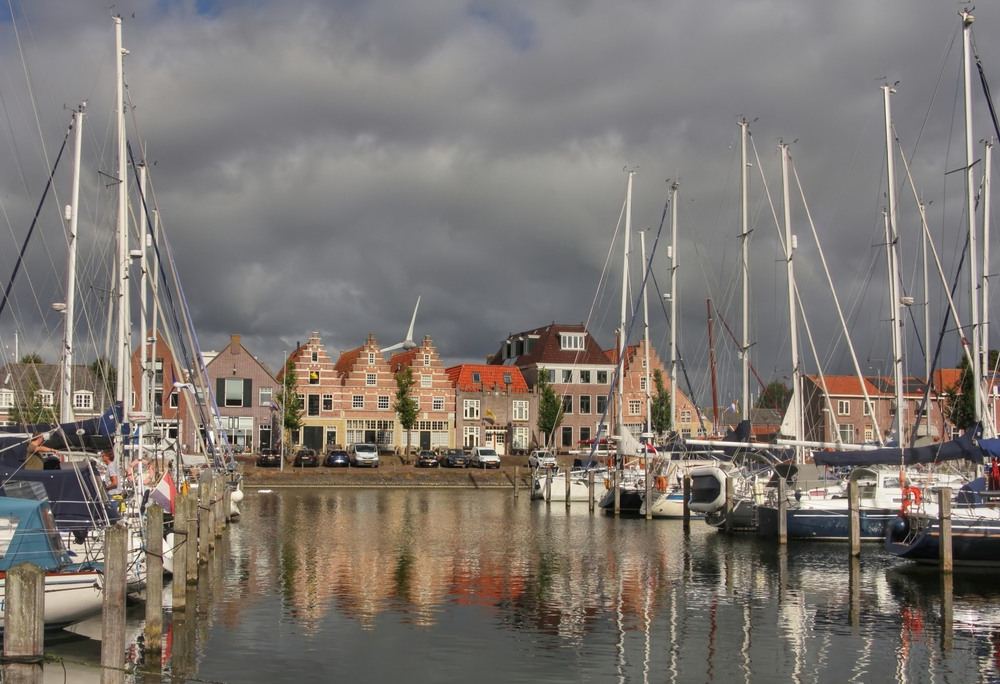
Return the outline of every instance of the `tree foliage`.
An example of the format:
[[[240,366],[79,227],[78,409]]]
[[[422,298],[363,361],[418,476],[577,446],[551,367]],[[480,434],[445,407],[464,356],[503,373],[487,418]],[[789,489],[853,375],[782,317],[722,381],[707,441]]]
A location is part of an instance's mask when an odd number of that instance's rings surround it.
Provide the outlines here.
[[[101,356],[94,360],[89,367],[91,371],[99,380],[103,382],[107,392],[107,397],[115,397],[116,393],[117,375],[117,369],[108,358]]]
[[[25,364],[29,364],[40,365],[44,363],[42,357],[36,353],[32,352],[24,355],[20,361],[20,363]]]
[[[39,391],[39,384],[36,378],[30,377],[23,395],[16,399],[9,412],[9,422],[20,425],[32,425],[42,423],[52,423],[56,422],[58,407],[43,404]]]
[[[946,414],[954,426],[961,430],[967,430],[975,421],[975,397],[972,373],[967,358],[963,355],[959,363],[960,377],[956,384],[944,390],[944,402]]]
[[[665,387],[663,373],[661,369],[654,369],[653,376],[655,392],[652,396],[650,421],[653,431],[658,434],[662,434],[672,426],[671,416],[672,406],[671,408],[670,396]]]
[[[301,400],[297,391],[297,376],[294,366],[294,360],[290,358],[286,360],[281,389],[278,390],[276,399],[282,411],[282,421],[283,427],[282,440],[287,446],[290,442],[291,432],[301,429],[303,409]]]
[[[406,430],[406,457],[409,458],[411,443],[411,432],[416,423],[419,410],[419,405],[412,392],[415,383],[411,367],[405,364],[395,375],[397,386],[396,400],[393,407],[396,413],[402,428]]]
[[[536,392],[539,398],[538,403],[538,414],[537,427],[540,434],[544,436],[545,446],[549,446],[550,438],[563,420],[563,407],[562,402],[548,382],[548,370],[539,367],[536,385]]]
[[[769,409],[776,409],[780,411],[785,411],[790,402],[792,394],[792,390],[781,381],[775,380],[768,384],[756,402],[756,408]]]

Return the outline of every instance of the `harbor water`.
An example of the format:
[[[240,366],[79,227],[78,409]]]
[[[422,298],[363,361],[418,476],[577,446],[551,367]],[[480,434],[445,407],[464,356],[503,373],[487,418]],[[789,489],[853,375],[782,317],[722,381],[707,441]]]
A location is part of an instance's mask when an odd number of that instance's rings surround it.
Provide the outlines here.
[[[877,544],[864,546],[860,561],[851,562],[844,544],[791,543],[786,547],[754,538],[726,537],[694,519],[686,533],[681,522],[589,514],[586,504],[552,504],[515,497],[508,490],[353,489],[296,488],[246,492],[241,520],[227,528],[214,559],[198,579],[196,608],[166,618],[162,674],[131,674],[130,681],[211,682],[512,682],[853,682],[1000,682],[1000,591],[995,573],[958,572],[950,579],[887,556]],[[90,642],[71,641],[46,650],[72,649],[66,660],[86,658]],[[130,654],[129,667],[156,672],[138,644]]]

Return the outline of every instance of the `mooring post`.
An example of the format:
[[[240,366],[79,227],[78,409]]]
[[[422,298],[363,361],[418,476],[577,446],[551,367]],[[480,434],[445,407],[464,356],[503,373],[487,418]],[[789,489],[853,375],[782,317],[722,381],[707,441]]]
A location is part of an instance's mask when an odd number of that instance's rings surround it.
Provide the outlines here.
[[[725,514],[724,531],[728,534],[732,533],[735,491],[734,482],[733,477],[727,477],[725,485],[726,494],[725,509],[724,507]]]
[[[199,559],[200,539],[199,526],[201,518],[200,507],[200,491],[193,494],[189,490],[186,503],[185,515],[187,522],[187,542],[185,580],[186,585],[190,586],[197,583]]]
[[[545,499],[546,503],[551,503],[551,491],[552,481],[551,474],[546,473],[545,478]]]
[[[849,553],[852,558],[860,556],[861,550],[860,517],[860,488],[857,481],[849,481],[848,486],[849,520]]]
[[[953,568],[952,528],[951,521],[951,500],[952,490],[948,487],[944,487],[938,490],[939,526],[940,526],[939,543],[940,564],[942,573],[951,573]]]
[[[127,550],[128,530],[122,521],[106,528],[105,535],[101,659],[102,673],[101,678],[102,684],[124,682],[125,627]]]
[[[152,504],[146,508],[146,598],[145,625],[145,647],[148,651],[158,653],[162,651],[163,605],[163,510],[158,504]],[[153,662],[160,663],[160,658],[153,658]]]
[[[210,550],[210,539],[214,544],[214,536],[211,524],[211,473],[205,469],[199,478],[198,495],[198,565],[207,564]]]
[[[685,473],[683,480],[683,504],[682,508],[683,512],[683,529],[687,532],[690,528],[690,512],[689,503],[691,491],[691,478],[689,473]]]
[[[174,508],[172,562],[173,575],[172,582],[172,608],[175,613],[186,611],[187,561],[190,537],[188,532],[189,528],[188,517],[188,503],[190,498],[187,492],[179,491],[175,497]]]
[[[620,489],[619,485],[620,479],[620,470],[616,467],[613,471],[612,488],[613,486],[614,512],[615,516],[620,515]]]
[[[787,508],[788,504],[787,497],[787,485],[786,481],[783,477],[778,480],[777,530],[778,540],[781,545],[786,545],[788,540],[787,529]]]
[[[589,512],[593,513],[595,509],[595,474],[593,469],[590,469],[588,475],[588,500]]]
[[[7,571],[5,590],[2,679],[3,683],[26,684],[41,683],[43,675],[44,618],[44,570],[34,564],[23,562]]]
[[[519,472],[519,466],[515,464],[514,471],[513,495],[516,500],[519,496],[519,481],[520,477]]]

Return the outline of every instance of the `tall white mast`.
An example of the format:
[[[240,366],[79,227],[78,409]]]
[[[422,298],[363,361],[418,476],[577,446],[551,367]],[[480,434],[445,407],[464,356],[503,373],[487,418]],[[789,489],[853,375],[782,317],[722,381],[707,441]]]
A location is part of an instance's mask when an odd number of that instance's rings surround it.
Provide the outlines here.
[[[991,375],[996,369],[989,365],[989,315],[988,310],[990,301],[989,288],[991,192],[991,172],[993,139],[985,141],[983,188],[982,186],[983,208],[983,251],[982,260],[983,266],[981,300],[982,309],[981,334],[981,341],[986,369]],[[988,390],[987,392],[984,415],[984,428],[986,436],[993,436],[995,431],[994,416]],[[988,389],[992,383],[987,385]]]
[[[69,220],[68,233],[68,248],[64,313],[64,339],[62,361],[62,378],[60,408],[60,422],[65,423],[74,421],[72,396],[73,333],[74,323],[75,283],[80,175],[82,136],[82,124],[86,103],[81,103],[80,107],[73,115],[73,124],[75,128],[74,151],[74,163],[72,181],[71,204],[66,207],[66,216]]]
[[[963,34],[964,92],[965,116],[967,205],[969,250],[970,292],[970,326],[968,338],[971,346],[971,368],[974,397],[974,416],[976,421],[981,420],[983,415],[983,400],[981,382],[981,376],[983,364],[980,337],[978,298],[979,289],[977,232],[975,222],[975,184],[973,138],[971,80],[971,28],[974,18],[969,11],[964,9],[958,13],[962,16]]]
[[[677,315],[677,276],[678,264],[677,241],[677,198],[679,186],[675,181],[671,187],[671,241],[669,257],[671,261],[670,284],[670,335],[671,339],[670,346],[671,351],[670,366],[670,414],[669,425],[671,429],[676,430],[677,403]]]
[[[122,403],[122,422],[128,422],[131,395],[129,338],[127,326],[129,311],[129,301],[127,283],[129,264],[127,220],[127,158],[124,110],[124,85],[123,60],[127,52],[122,45],[122,21],[120,16],[114,16],[116,47],[116,90],[115,111],[117,115],[118,157],[118,182],[117,265],[117,297],[118,305],[116,366],[117,370],[116,389],[116,399]]]
[[[742,406],[741,411],[743,420],[749,418],[750,404],[750,358],[749,353],[750,341],[749,318],[749,242],[748,175],[747,141],[748,135],[748,122],[742,119],[739,123],[741,131],[741,233],[742,293],[742,334],[740,351],[742,362],[742,389],[741,394]]]
[[[622,387],[626,344],[626,332],[628,280],[629,273],[628,266],[628,258],[630,247],[632,190],[634,171],[628,171],[624,224],[624,240],[620,330],[618,338],[618,379],[617,384],[618,430],[624,430],[624,412]]]
[[[798,349],[797,332],[797,318],[795,300],[795,286],[793,260],[795,237],[792,233],[789,181],[789,145],[783,142],[780,144],[782,164],[784,219],[784,233],[789,313],[790,339],[792,370],[792,389],[791,400],[787,410],[791,415],[790,424],[794,433],[793,439],[800,442],[803,438],[802,427],[801,369]],[[801,462],[802,447],[796,445],[796,462]]]
[[[897,226],[898,209],[897,204],[894,146],[893,141],[890,96],[896,91],[888,85],[882,85],[883,92],[887,164],[888,209],[886,217],[886,232],[891,323],[892,333],[893,371],[894,394],[896,409],[892,429],[901,448],[905,446],[905,399],[903,383],[904,374],[903,369],[904,359],[902,337],[903,318],[900,311],[902,303],[899,276],[899,242]]]
[[[651,435],[653,431],[651,418],[652,406],[650,379],[649,323],[648,306],[648,289],[643,286],[644,331],[643,339],[644,341],[644,370],[645,388],[646,418],[645,432]],[[645,274],[647,266],[645,243],[645,231],[640,232],[641,255],[643,267],[643,273]]]

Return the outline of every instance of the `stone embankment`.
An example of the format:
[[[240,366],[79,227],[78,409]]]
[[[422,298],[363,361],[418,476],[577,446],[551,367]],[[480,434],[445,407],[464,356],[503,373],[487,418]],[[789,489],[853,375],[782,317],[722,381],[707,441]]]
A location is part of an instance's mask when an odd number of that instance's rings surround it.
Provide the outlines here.
[[[468,488],[477,489],[514,488],[515,474],[519,479],[518,487],[525,488],[530,484],[530,472],[523,457],[503,457],[500,469],[483,470],[476,468],[417,468],[410,464],[403,464],[397,456],[383,457],[379,468],[330,468],[321,466],[314,468],[294,468],[287,462],[282,470],[275,467],[257,467],[253,456],[237,456],[238,460],[243,464],[243,487],[256,489],[278,487],[407,487]]]

